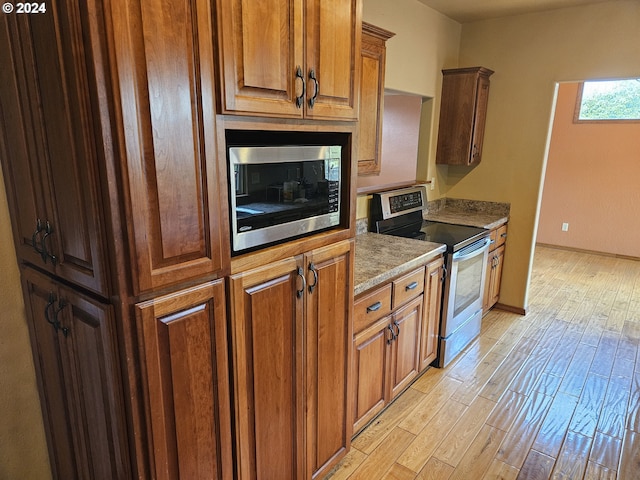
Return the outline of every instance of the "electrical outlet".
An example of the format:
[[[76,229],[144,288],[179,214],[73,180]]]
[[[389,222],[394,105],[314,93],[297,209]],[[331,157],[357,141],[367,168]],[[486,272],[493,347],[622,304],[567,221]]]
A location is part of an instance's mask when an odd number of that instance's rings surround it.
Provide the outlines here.
[[[569,228],[569,223],[564,222],[563,224],[562,222],[562,230],[563,232],[567,232]]]
[[[436,181],[435,177],[431,177],[430,188],[430,190],[434,190],[435,188],[435,181]]]

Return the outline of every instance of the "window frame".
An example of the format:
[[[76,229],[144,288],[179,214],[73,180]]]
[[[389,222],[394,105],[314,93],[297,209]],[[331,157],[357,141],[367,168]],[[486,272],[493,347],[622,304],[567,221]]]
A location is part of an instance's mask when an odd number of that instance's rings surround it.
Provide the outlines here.
[[[600,124],[623,123],[640,123],[640,118],[636,119],[579,119],[582,102],[583,91],[585,82],[592,80],[588,80],[579,82],[578,90],[574,112],[573,123],[580,124]],[[621,80],[626,80],[624,79],[618,79]]]

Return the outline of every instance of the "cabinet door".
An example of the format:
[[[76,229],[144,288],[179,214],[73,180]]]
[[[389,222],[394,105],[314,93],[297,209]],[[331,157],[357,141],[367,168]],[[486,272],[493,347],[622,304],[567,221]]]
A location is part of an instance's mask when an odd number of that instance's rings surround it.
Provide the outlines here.
[[[354,357],[353,362],[353,407],[354,433],[361,429],[384,408],[388,399],[387,393],[388,389],[387,385],[390,345],[392,341],[391,322],[391,317],[384,317],[356,336],[353,342]]]
[[[129,220],[129,240],[136,292],[147,291],[190,279],[221,272],[228,261],[222,261],[228,251],[228,227],[225,214],[227,201],[226,186],[216,158],[213,45],[211,25],[211,3],[206,0],[142,0],[137,2],[113,3],[114,52],[119,84],[118,110],[123,123],[119,126],[121,134],[126,216]]]
[[[64,287],[30,270],[24,270],[23,280],[29,324],[53,476],[57,479],[99,479],[103,480],[131,478],[123,398],[114,321],[111,308]]]
[[[303,57],[303,0],[265,0],[261,1],[217,0],[217,21],[218,39],[221,52],[222,95],[222,113],[247,113],[285,117],[302,118],[304,110],[303,85],[305,78],[305,69]]]
[[[362,46],[360,59],[361,63],[361,74],[358,130],[359,134],[358,163],[358,175],[376,175],[380,173],[380,169],[382,133],[382,119],[384,103],[384,87],[386,52],[385,41],[394,35],[385,30],[363,22]]]
[[[394,398],[417,376],[419,367],[420,339],[422,320],[422,309],[423,297],[420,296],[395,312],[392,317],[392,327],[395,331],[396,338],[391,344],[391,361],[389,385],[390,390],[389,395],[390,399]]]
[[[229,416],[228,366],[224,284],[221,279],[136,305],[136,316],[142,368],[142,380],[148,429],[148,450],[153,478],[168,480],[206,478],[211,479],[230,478],[232,470],[230,421]]]
[[[304,457],[304,430],[305,408],[303,345],[303,298],[305,289],[301,257],[293,257],[230,277],[231,339],[233,368],[235,431],[238,478],[245,479],[260,478],[303,478],[305,474]]]
[[[484,75],[480,75],[477,81],[474,116],[472,139],[471,137],[471,157],[469,161],[470,164],[478,164],[481,160],[484,137],[487,109],[490,82],[488,77]]]
[[[306,0],[305,18],[306,60],[306,117],[318,119],[332,119],[357,120],[360,97],[360,61],[362,14],[361,0]]]
[[[437,355],[437,347],[439,328],[441,305],[443,282],[443,271],[444,259],[441,257],[427,265],[425,281],[422,327],[420,350],[420,371],[422,371],[430,365]]]
[[[21,259],[105,296],[107,291],[99,190],[96,180],[101,144],[95,135],[94,113],[89,58],[83,43],[83,22],[87,15],[84,3],[75,1],[67,2],[52,1],[47,3],[47,15],[3,15],[2,34],[7,40],[2,49],[2,64],[0,106],[4,133],[0,142],[3,152],[5,180],[12,212],[16,249]]]
[[[307,478],[316,477],[331,468],[348,451],[352,430],[352,422],[349,406],[350,349],[352,334],[351,310],[353,303],[353,250],[351,241],[344,241],[327,247],[318,249],[305,256],[305,265],[307,269],[307,284],[305,329],[307,396]]]
[[[493,252],[493,268],[490,281],[490,290],[489,303],[490,307],[496,304],[499,298],[503,265],[505,248],[503,244]]]

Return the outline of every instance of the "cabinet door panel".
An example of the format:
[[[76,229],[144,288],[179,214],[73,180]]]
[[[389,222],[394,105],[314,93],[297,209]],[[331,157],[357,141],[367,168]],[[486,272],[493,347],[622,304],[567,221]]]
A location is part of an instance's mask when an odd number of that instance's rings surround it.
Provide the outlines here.
[[[256,2],[239,0],[225,1],[219,0],[217,5],[218,13],[218,40],[222,50],[221,56],[223,77],[223,112],[247,112],[292,117],[302,117],[304,109],[296,105],[296,97],[302,93],[302,80],[296,80],[296,70],[299,66],[304,77],[302,26],[302,0],[272,0]]]
[[[52,282],[32,278],[24,281],[25,298],[35,366],[37,374],[41,405],[53,478],[62,480],[79,478],[77,460],[74,453],[80,445],[74,445],[74,440],[70,415],[69,402],[63,371],[63,358],[59,338],[52,325],[48,323],[47,316],[52,314],[53,300],[58,298],[57,289]]]
[[[306,116],[312,118],[337,118],[347,120],[358,120],[360,80],[361,15],[361,2],[357,0],[307,0],[305,13],[307,98],[307,107]],[[317,94],[313,107],[309,109],[309,101],[316,93],[317,86]],[[317,82],[310,78],[312,69],[316,76]]]
[[[303,326],[303,299],[297,296],[296,289],[304,288],[297,272],[300,262],[298,258],[290,258],[260,268],[232,276],[230,282],[232,308],[231,339],[235,364],[234,373],[236,434],[239,478],[304,478],[304,415]]]
[[[225,306],[224,287],[222,281],[216,281],[140,304],[136,308],[140,346],[143,363],[143,381],[147,406],[147,417],[150,424],[149,453],[155,478],[162,479],[222,478],[225,471],[230,472],[231,465],[230,446],[231,438],[227,412],[229,408],[228,389]]]
[[[357,336],[354,341],[353,379],[354,385],[353,389],[355,397],[353,402],[354,414],[354,431],[358,431],[370,421],[385,406],[387,399],[386,392],[388,388],[386,380],[388,375],[387,371],[389,351],[388,339],[392,338],[388,328],[391,317],[386,317]]]
[[[99,303],[72,290],[60,286],[51,280],[29,270],[24,272],[24,283],[28,301],[27,307],[40,386],[41,398],[54,476],[61,479],[88,478],[102,479],[131,478],[125,420],[124,398],[122,389],[113,315],[110,306]]]
[[[227,227],[221,216],[226,204],[226,192],[221,192],[216,160],[213,85],[214,72],[210,4],[204,0],[187,0],[168,2],[157,0],[144,0],[114,6],[115,49],[120,85],[120,99],[125,147],[129,213],[133,256],[137,259],[135,274],[137,291],[145,291],[221,270]]]
[[[420,372],[428,367],[437,355],[437,346],[441,308],[442,288],[443,267],[444,261],[442,257],[427,265],[424,294],[423,317],[420,350]]]
[[[63,328],[67,329],[66,337],[62,332],[57,333],[60,341],[67,344],[65,349],[69,369],[74,378],[71,383],[67,378],[67,383],[73,386],[73,413],[84,421],[75,423],[78,428],[76,434],[84,446],[78,453],[89,474],[87,478],[106,479],[130,477],[124,405],[113,313],[110,306],[95,302],[71,290],[61,289],[56,309],[61,309],[59,316]]]
[[[397,311],[392,318],[392,322],[395,326],[397,337],[392,344],[392,360],[390,384],[390,398],[394,398],[398,394],[417,376],[418,370],[419,351],[421,327],[422,309],[422,295],[416,299]]]
[[[100,197],[96,180],[98,153],[95,137],[87,66],[88,58],[83,48],[81,18],[84,12],[79,4],[53,1],[48,7],[49,15],[28,15],[13,24],[14,38],[20,38],[21,48],[13,48],[15,73],[20,84],[20,95],[27,91],[30,105],[6,103],[7,112],[12,114],[12,125],[7,127],[11,137],[6,137],[9,151],[13,154],[11,172],[8,176],[14,183],[17,217],[27,223],[18,227],[18,245],[31,245],[37,221],[41,220],[41,230],[35,237],[38,249],[47,251],[40,256],[32,248],[23,258],[66,279],[103,295],[107,294],[102,225],[98,206]],[[30,144],[28,149],[20,145],[25,140]],[[23,249],[18,247],[18,254],[22,256]],[[39,174],[34,174],[34,168],[39,169]]]
[[[318,475],[320,470],[327,471],[338,457],[346,452],[350,443],[352,422],[348,405],[348,391],[350,360],[350,341],[352,337],[351,312],[353,301],[353,253],[351,241],[346,241],[316,250],[304,258],[307,271],[306,335],[307,385],[307,455],[308,477]]]

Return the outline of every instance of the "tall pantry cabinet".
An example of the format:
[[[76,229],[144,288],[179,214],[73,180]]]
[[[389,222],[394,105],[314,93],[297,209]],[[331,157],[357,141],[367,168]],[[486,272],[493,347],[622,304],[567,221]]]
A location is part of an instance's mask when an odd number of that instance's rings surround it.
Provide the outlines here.
[[[17,254],[20,261],[26,309],[53,475],[55,479],[202,478],[230,478],[232,469],[224,275],[228,273],[226,189],[216,158],[215,95],[212,6],[208,0],[179,1],[143,0],[137,2],[50,0],[44,14],[2,15],[0,61],[0,149]]]

